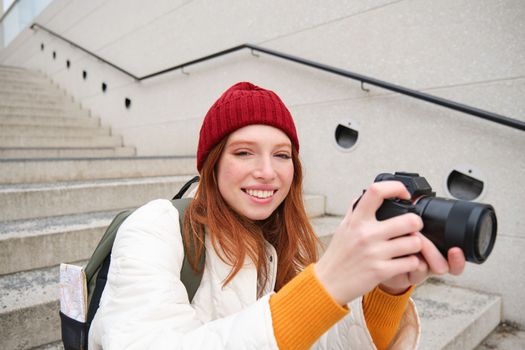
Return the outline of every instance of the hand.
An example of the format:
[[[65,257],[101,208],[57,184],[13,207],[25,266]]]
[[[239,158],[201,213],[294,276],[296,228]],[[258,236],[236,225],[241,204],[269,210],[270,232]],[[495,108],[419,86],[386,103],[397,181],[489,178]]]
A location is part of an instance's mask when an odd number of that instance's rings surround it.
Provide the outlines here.
[[[315,266],[316,274],[327,291],[339,304],[343,305],[371,290],[381,282],[391,279],[395,276],[404,275],[417,270],[420,265],[420,259],[415,255],[421,251],[423,243],[420,235],[410,233],[419,232],[423,226],[421,218],[415,214],[406,214],[382,221],[378,221],[375,216],[384,199],[396,197],[410,200],[410,194],[402,183],[397,181],[383,181],[371,185],[362,197],[359,203],[354,210],[350,207],[342,222],[338,227],[327,250]]]
[[[401,294],[407,290],[412,285],[418,284],[423,282],[432,275],[442,275],[448,273],[455,275],[459,275],[463,272],[465,265],[465,259],[463,251],[457,247],[450,248],[448,252],[448,262],[442,255],[432,242],[419,232],[413,235],[418,235],[422,241],[422,246],[421,253],[417,255],[419,263],[415,271],[399,274],[386,281],[382,282],[379,286],[382,290],[390,294],[396,295]]]

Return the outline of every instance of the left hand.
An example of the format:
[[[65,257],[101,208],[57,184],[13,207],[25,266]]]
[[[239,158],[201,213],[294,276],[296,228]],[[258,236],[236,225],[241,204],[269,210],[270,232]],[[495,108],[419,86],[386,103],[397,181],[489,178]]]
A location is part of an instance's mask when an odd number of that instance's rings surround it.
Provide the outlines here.
[[[380,289],[390,294],[397,295],[404,293],[410,286],[424,282],[430,275],[442,275],[448,273],[455,275],[459,275],[463,272],[465,265],[465,259],[463,251],[457,247],[450,248],[448,252],[448,260],[444,258],[432,242],[418,231],[417,233],[411,234],[420,237],[422,244],[421,252],[417,256],[419,260],[419,266],[413,271],[395,276],[383,282],[379,285]]]

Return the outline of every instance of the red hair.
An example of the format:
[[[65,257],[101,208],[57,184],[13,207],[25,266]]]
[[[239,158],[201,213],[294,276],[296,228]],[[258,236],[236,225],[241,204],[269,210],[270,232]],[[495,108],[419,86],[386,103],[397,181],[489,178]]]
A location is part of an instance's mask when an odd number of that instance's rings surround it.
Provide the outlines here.
[[[224,284],[228,284],[241,269],[247,255],[253,262],[257,269],[258,276],[262,276],[264,283],[268,276],[267,265],[265,259],[265,241],[269,242],[275,248],[278,258],[277,274],[275,290],[277,291],[300,272],[307,265],[316,261],[318,257],[317,250],[318,240],[308,219],[303,205],[302,186],[302,169],[297,150],[292,145],[292,158],[294,169],[294,173],[290,191],[284,200],[279,206],[267,219],[260,221],[253,221],[240,215],[226,203],[219,191],[216,175],[216,167],[226,143],[227,136],[209,152],[200,172],[201,177],[199,186],[194,199],[188,208],[184,220],[183,236],[186,242],[192,241],[196,255],[187,255],[192,268],[197,269],[197,259],[204,251],[204,236],[206,231],[215,250],[220,258],[226,263],[233,267]]]

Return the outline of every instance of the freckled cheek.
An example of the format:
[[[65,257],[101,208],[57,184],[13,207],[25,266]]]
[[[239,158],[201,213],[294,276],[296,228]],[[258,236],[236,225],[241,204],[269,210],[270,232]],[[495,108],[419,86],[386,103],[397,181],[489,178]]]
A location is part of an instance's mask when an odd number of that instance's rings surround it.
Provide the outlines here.
[[[222,181],[229,184],[235,184],[242,179],[244,170],[243,171],[243,167],[238,164],[234,162],[226,162],[221,165],[220,173],[222,177]]]
[[[284,167],[280,172],[281,176],[281,180],[283,183],[285,185],[289,188],[290,187],[293,180],[294,170],[293,166],[286,166],[288,167]]]

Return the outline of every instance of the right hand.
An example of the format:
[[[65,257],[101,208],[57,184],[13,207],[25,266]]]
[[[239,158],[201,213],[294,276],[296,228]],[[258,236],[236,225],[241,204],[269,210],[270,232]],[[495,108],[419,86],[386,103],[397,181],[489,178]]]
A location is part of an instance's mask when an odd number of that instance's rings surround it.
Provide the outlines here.
[[[342,222],[338,227],[325,253],[315,266],[317,276],[327,291],[340,305],[344,305],[356,298],[370,291],[381,282],[400,274],[414,271],[418,268],[419,260],[415,255],[421,251],[422,243],[420,236],[412,233],[419,232],[423,227],[422,219],[418,215],[409,213],[382,221],[378,221],[375,216],[384,199],[397,197],[404,199],[410,199],[410,194],[402,183],[397,181],[384,181],[372,184],[365,193],[354,210],[350,207]]]

